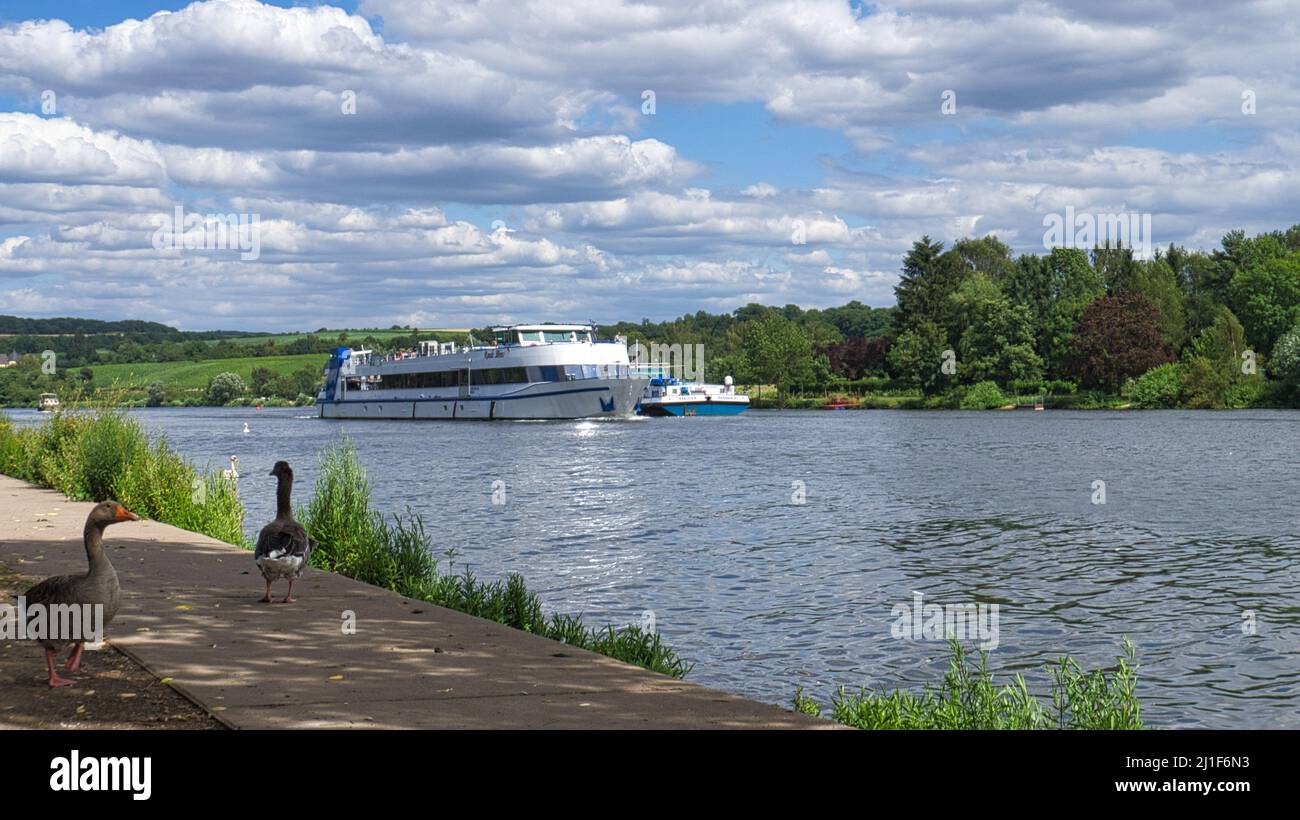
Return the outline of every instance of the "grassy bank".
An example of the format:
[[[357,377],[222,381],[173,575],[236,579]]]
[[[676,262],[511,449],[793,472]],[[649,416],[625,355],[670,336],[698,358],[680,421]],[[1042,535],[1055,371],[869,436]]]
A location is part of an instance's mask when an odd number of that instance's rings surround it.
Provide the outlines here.
[[[1137,665],[1134,646],[1126,638],[1113,670],[1086,671],[1066,656],[1049,668],[1052,681],[1047,705],[1028,691],[1025,680],[1018,672],[1009,684],[996,686],[987,667],[988,654],[981,654],[978,666],[973,665],[960,643],[951,640],[949,667],[938,688],[927,687],[920,693],[898,690],[892,692],[848,691],[842,688],[832,696],[829,714],[824,714],[822,706],[798,689],[792,702],[797,711],[828,718],[859,729],[955,729],[960,730],[1047,729],[1120,730],[1144,728],[1136,695]]]
[[[675,677],[683,677],[691,668],[657,635],[635,627],[592,629],[574,615],[544,615],[538,595],[529,591],[522,577],[513,574],[504,581],[482,581],[467,569],[459,574],[442,573],[420,517],[409,514],[387,518],[372,506],[371,488],[350,441],[342,439],[326,450],[316,492],[300,517],[320,546],[313,556],[313,565],[415,598],[590,650]],[[76,500],[97,501],[113,497],[141,516],[250,548],[242,529],[244,509],[233,484],[216,470],[202,474],[159,438],[150,442],[137,421],[114,409],[56,413],[39,426],[18,429],[0,413],[0,472],[60,492]]]
[[[136,421],[115,410],[100,410],[53,414],[43,425],[18,430],[0,413],[0,472],[60,492],[75,500],[98,501],[113,498],[145,517],[235,544],[248,546],[242,530],[243,506],[233,485],[222,478],[218,470],[201,473],[172,450],[163,438],[150,441]]]

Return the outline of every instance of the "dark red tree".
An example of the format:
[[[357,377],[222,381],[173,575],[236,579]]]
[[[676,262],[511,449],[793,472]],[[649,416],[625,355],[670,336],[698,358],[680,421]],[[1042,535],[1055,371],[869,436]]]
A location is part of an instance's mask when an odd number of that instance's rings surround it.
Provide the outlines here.
[[[893,341],[889,336],[884,336],[872,339],[851,338],[836,344],[821,348],[818,352],[827,356],[831,371],[838,376],[851,380],[857,380],[869,375],[884,373],[886,366],[886,354]]]
[[[1073,334],[1067,369],[1076,381],[1086,387],[1117,391],[1127,378],[1136,378],[1151,368],[1174,360],[1173,351],[1163,342],[1159,310],[1142,296],[1134,293],[1125,293],[1118,296],[1097,299],[1086,308]]]

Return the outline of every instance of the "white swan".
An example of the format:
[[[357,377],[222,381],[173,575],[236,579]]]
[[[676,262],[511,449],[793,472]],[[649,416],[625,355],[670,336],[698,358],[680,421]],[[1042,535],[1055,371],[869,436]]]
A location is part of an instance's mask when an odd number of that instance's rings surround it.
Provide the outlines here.
[[[232,455],[230,458],[230,468],[222,471],[223,478],[233,481],[235,481],[239,478],[239,474],[237,470],[238,456]]]
[[[245,421],[243,424],[243,428],[242,432],[245,434],[250,434],[250,429],[248,423]]]

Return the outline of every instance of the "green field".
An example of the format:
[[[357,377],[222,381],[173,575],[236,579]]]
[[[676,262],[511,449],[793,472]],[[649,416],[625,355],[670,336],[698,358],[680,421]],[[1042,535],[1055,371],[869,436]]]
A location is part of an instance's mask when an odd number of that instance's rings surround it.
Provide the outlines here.
[[[175,362],[116,364],[92,366],[95,384],[99,387],[113,387],[131,389],[143,389],[156,380],[172,390],[203,390],[215,375],[225,372],[233,372],[247,383],[251,382],[251,373],[254,367],[265,367],[279,374],[288,374],[309,366],[323,371],[328,357],[324,354],[306,354],[293,356],[248,357],[191,362]]]

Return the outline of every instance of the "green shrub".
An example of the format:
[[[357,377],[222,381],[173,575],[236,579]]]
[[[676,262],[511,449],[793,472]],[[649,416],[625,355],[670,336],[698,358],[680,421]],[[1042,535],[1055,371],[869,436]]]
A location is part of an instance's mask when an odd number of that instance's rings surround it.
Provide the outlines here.
[[[1017,394],[1026,394],[1035,395],[1045,393],[1047,382],[1037,379],[1014,379],[1009,384],[1009,388]]]
[[[109,412],[102,414],[84,429],[81,439],[81,491],[89,500],[100,501],[115,497],[114,484],[130,464],[136,461],[149,446],[138,424],[118,413]]]
[[[1224,403],[1227,408],[1236,409],[1255,407],[1266,403],[1266,397],[1269,393],[1268,386],[1264,379],[1258,376],[1243,378],[1230,384],[1224,392]]]
[[[243,380],[237,374],[230,372],[224,372],[212,377],[207,387],[206,394],[209,402],[216,405],[225,405],[240,397],[246,390]]]
[[[1073,402],[1069,405],[1076,409],[1102,409],[1110,407],[1115,404],[1114,400],[1104,392],[1099,390],[1087,390],[1076,394]]]
[[[924,397],[921,401],[920,406],[926,409],[958,409],[967,390],[964,386],[958,386],[939,394]]]
[[[0,472],[58,491],[76,500],[116,499],[138,515],[236,544],[246,544],[242,531],[243,507],[234,487],[214,471],[203,476],[160,438],[151,444],[137,421],[115,410],[59,412],[38,426],[17,431],[7,422],[0,429]]]
[[[235,485],[215,470],[200,474],[160,438],[131,461],[113,488],[118,500],[138,514],[233,544],[249,546],[243,531],[244,510]]]
[[[1179,406],[1184,390],[1184,378],[1183,367],[1176,363],[1166,363],[1149,370],[1137,379],[1131,392],[1130,397],[1135,406],[1146,409],[1171,408]]]
[[[1066,656],[1051,667],[1050,709],[1030,693],[1023,677],[1018,672],[1009,684],[996,686],[987,667],[988,655],[982,652],[978,666],[972,666],[959,642],[951,640],[949,666],[938,688],[926,687],[920,694],[903,690],[848,693],[842,686],[832,698],[830,717],[840,723],[862,729],[1143,729],[1136,691],[1136,651],[1126,637],[1113,671],[1086,671]],[[795,692],[794,709],[807,714],[820,715],[823,709],[800,689]]]
[[[996,383],[991,381],[981,381],[970,387],[960,399],[960,408],[964,410],[982,410],[995,409],[1006,405],[1008,401]]]
[[[1269,364],[1270,369],[1278,378],[1292,385],[1300,385],[1300,324],[1297,324],[1279,338],[1272,351]]]

